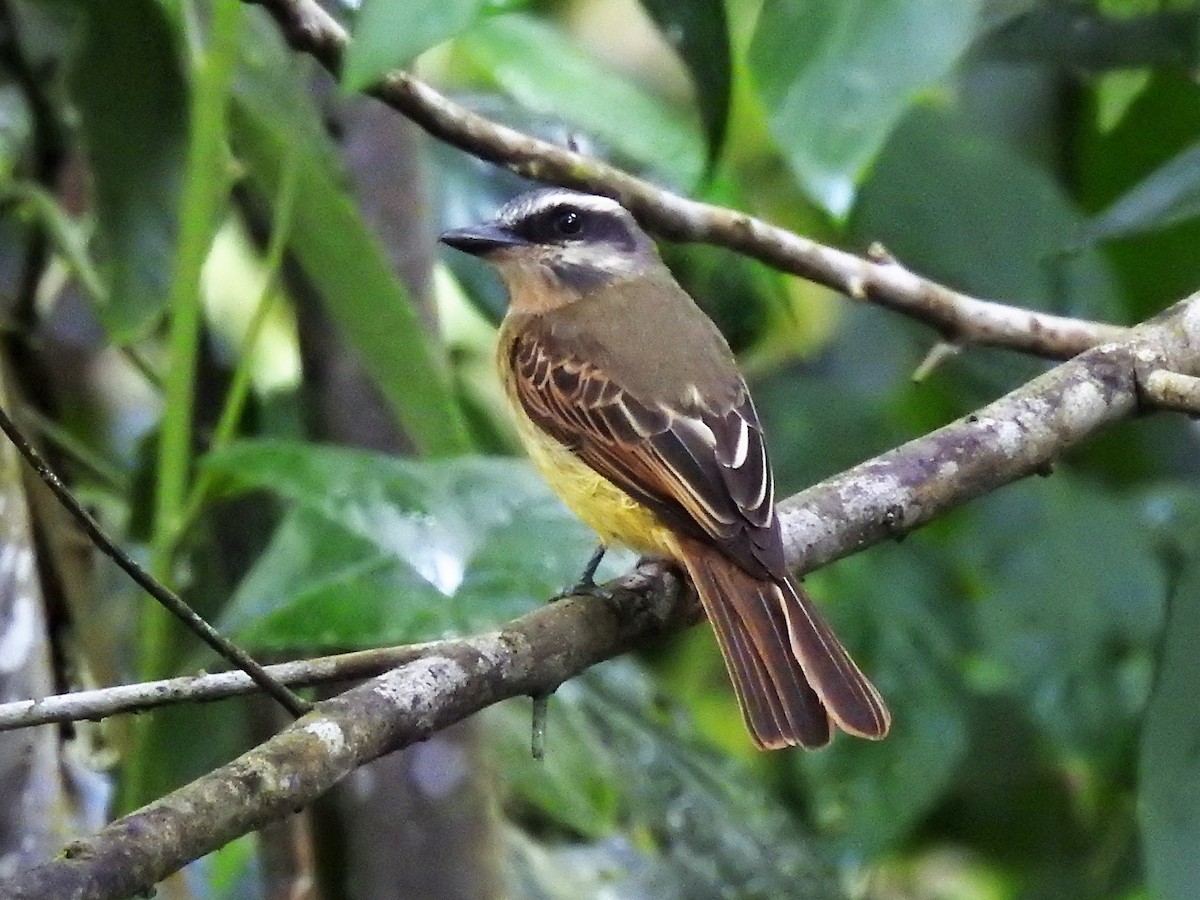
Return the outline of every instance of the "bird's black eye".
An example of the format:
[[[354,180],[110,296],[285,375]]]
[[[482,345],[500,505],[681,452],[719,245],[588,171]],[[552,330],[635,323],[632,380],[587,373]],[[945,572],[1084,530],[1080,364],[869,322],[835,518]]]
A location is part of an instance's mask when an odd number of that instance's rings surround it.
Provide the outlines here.
[[[557,235],[568,238],[577,236],[583,231],[583,215],[575,209],[566,209],[555,212],[552,222],[553,229]]]

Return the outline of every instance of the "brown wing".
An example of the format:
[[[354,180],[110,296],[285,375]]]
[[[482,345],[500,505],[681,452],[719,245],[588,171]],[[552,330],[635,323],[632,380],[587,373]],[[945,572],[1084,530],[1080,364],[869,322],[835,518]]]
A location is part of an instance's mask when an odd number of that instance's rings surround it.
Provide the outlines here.
[[[726,556],[755,577],[788,577],[774,505],[774,485],[760,424],[747,390],[739,378],[729,408],[712,409],[701,396],[686,397],[668,404],[654,403],[633,396],[595,364],[581,359],[541,329],[528,329],[515,339],[509,351],[519,401],[530,418],[594,469],[684,533],[713,540]]]

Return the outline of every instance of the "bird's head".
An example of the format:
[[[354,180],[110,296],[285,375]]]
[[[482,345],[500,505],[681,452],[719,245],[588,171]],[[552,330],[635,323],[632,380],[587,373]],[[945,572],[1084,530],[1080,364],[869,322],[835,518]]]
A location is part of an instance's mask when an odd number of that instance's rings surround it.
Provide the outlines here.
[[[581,299],[602,287],[664,270],[653,241],[637,224],[632,215],[617,202],[606,197],[553,188],[522,194],[505,205],[493,220],[479,225],[449,230],[439,237],[447,245],[481,258],[495,266],[508,288],[513,305],[517,310],[534,312],[559,306]]]

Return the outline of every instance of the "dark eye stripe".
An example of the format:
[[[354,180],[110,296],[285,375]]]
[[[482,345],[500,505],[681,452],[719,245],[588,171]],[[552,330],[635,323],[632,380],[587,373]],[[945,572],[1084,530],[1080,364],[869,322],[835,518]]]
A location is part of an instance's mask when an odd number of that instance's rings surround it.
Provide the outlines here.
[[[572,241],[583,241],[608,244],[625,251],[636,249],[636,240],[625,217],[617,210],[596,210],[566,202],[543,207],[521,217],[511,225],[514,231],[531,242],[542,244],[562,244]],[[570,222],[570,230],[564,229],[563,224]]]

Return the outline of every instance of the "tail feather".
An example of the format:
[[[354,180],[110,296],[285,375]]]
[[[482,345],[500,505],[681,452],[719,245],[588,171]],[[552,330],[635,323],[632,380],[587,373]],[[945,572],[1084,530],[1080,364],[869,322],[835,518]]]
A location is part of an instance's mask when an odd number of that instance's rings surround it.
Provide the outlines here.
[[[848,733],[868,739],[880,739],[887,735],[891,722],[890,713],[878,691],[861,671],[814,607],[810,598],[789,579],[776,587],[782,601],[793,654],[837,726]]]
[[[848,733],[871,739],[883,738],[890,725],[890,716],[877,690],[863,675],[805,595],[789,579],[779,583],[755,578],[714,550],[690,541],[682,544],[680,558],[692,580],[715,631],[748,729],[757,745],[765,749],[797,745],[812,748],[825,745],[830,740],[831,722]]]
[[[819,699],[804,680],[794,683],[792,691],[781,690],[771,673],[782,666],[777,652],[764,659],[763,648],[783,650],[787,645],[777,640],[764,642],[756,638],[735,606],[724,602],[710,602],[711,598],[721,596],[721,588],[707,567],[698,565],[692,577],[715,632],[732,681],[746,725],[756,744],[763,749],[777,749],[798,743],[807,747],[819,747],[827,743],[830,735],[829,721]],[[795,668],[782,661],[785,672]]]

